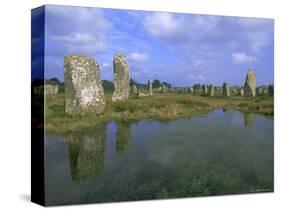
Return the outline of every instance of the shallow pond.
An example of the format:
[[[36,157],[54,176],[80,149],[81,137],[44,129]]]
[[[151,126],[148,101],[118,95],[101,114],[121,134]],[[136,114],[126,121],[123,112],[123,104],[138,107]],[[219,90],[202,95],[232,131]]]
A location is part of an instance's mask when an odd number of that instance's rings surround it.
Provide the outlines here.
[[[120,201],[171,198],[245,193],[266,192],[273,191],[273,119],[265,116],[235,111],[215,110],[201,117],[179,119],[166,122],[152,121],[142,121],[134,123],[119,123],[111,122],[98,128],[85,130],[79,133],[70,134],[66,136],[47,135],[46,144],[46,205]]]

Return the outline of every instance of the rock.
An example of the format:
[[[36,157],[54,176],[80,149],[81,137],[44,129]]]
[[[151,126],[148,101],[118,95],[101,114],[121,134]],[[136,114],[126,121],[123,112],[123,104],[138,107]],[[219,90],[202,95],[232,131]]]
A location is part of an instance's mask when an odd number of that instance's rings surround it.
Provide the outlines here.
[[[203,84],[202,87],[202,94],[204,95],[208,95],[208,86],[205,84]]]
[[[149,95],[152,96],[153,94],[153,88],[152,85],[153,87],[152,82],[154,81],[150,80],[148,81],[148,85]]]
[[[210,96],[214,96],[214,87],[211,83],[211,85],[209,85],[208,90],[208,95]]]
[[[132,92],[135,94],[137,94],[138,91],[136,85],[134,83],[132,86]]]
[[[226,97],[230,96],[230,84],[229,83],[225,83],[224,81],[222,88],[222,96],[228,96]]]
[[[256,95],[256,77],[254,71],[250,69],[248,69],[246,77],[245,85],[244,86],[244,90],[245,96],[255,97]]]
[[[273,96],[274,94],[274,86],[273,85],[269,85],[268,90],[268,92],[269,96]]]
[[[54,95],[58,94],[59,86],[57,85],[44,84],[46,85],[42,86],[44,85],[39,86],[35,86],[33,92],[35,93],[33,94],[40,95],[44,95],[48,96],[50,95]]]
[[[113,61],[114,73],[114,92],[112,97],[112,101],[121,101],[125,100],[129,98],[130,82],[130,70],[127,62],[126,59],[122,53],[117,53],[114,57]]]
[[[141,92],[138,92],[138,97],[145,97],[150,96],[150,94]]]
[[[168,92],[167,91],[167,86],[164,84],[162,84],[161,87],[161,91],[164,93]]]
[[[193,94],[194,90],[193,91],[193,87],[189,87],[188,92],[192,94]]]
[[[100,78],[100,72],[99,65],[95,61],[90,58],[86,56],[78,55],[75,54],[65,55],[64,62],[64,72],[65,94],[65,112],[71,114],[76,113],[93,112],[99,114],[103,112],[105,108],[105,103],[104,92]]]
[[[45,95],[54,95],[58,94],[59,86],[58,85],[54,85],[46,84],[45,87]]]

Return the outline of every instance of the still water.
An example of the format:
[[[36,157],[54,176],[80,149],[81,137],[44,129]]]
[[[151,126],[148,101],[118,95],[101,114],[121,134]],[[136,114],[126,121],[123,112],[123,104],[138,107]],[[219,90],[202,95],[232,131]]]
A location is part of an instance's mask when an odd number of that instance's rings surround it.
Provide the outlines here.
[[[227,111],[215,110],[201,117],[179,119],[165,122],[153,121],[141,121],[133,123],[110,122],[95,129],[90,129],[64,136],[47,135],[46,148],[46,205],[103,202],[172,198],[262,192],[268,192],[273,191],[273,118],[255,114],[243,113],[232,110]]]

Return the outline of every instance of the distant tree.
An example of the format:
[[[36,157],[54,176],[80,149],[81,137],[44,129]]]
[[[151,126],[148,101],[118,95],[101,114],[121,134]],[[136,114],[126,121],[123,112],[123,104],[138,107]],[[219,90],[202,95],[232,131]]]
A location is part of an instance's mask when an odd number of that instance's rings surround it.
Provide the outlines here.
[[[105,92],[113,92],[114,90],[114,83],[111,81],[106,80],[102,80],[102,85],[104,89]]]
[[[154,88],[157,88],[161,86],[161,82],[157,79],[155,79],[152,84]]]
[[[55,85],[59,85],[62,83],[58,80],[60,79],[55,78],[51,78],[46,80],[45,79],[45,84]]]
[[[171,84],[164,81],[163,83],[162,81],[162,84],[169,88],[173,87],[172,86]]]

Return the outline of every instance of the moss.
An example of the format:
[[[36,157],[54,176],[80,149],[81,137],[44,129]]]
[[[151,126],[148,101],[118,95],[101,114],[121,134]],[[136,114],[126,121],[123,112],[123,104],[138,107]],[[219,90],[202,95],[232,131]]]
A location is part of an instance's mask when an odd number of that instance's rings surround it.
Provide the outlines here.
[[[151,96],[139,98],[132,94],[128,100],[121,102],[111,102],[112,93],[108,93],[105,95],[106,101],[106,108],[103,114],[97,115],[89,113],[82,115],[66,115],[64,112],[64,95],[60,94],[56,96],[47,97],[46,106],[46,128],[49,133],[66,133],[83,130],[85,128],[94,126],[98,124],[113,120],[118,121],[136,121],[144,119],[165,120],[169,120],[184,117],[190,117],[204,114],[216,108],[235,109],[245,112],[250,112],[273,116],[274,110],[273,97],[258,97],[254,98],[233,96],[229,97],[205,97],[183,93],[158,93]]]

